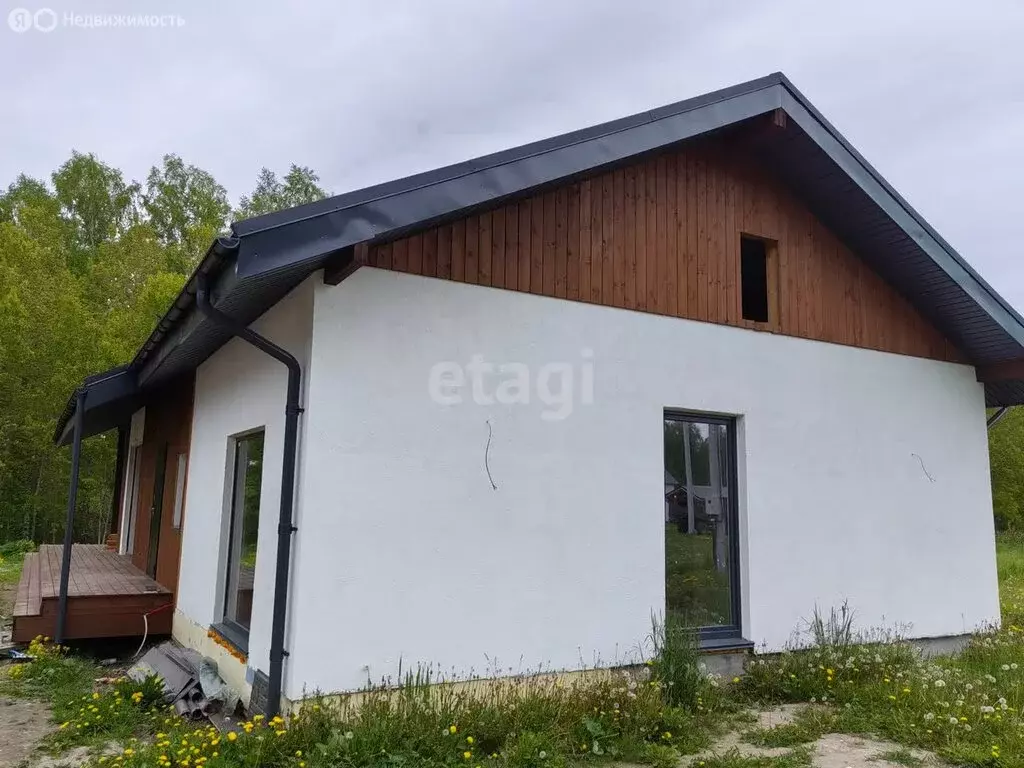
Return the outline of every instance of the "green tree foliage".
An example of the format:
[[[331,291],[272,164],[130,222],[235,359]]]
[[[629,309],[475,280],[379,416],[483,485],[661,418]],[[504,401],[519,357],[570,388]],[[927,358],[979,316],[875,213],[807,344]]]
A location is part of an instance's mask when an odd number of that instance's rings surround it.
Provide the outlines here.
[[[1012,408],[988,431],[993,500],[996,526],[1000,530],[1024,530],[1024,408]]]
[[[256,216],[322,199],[327,194],[319,186],[319,177],[309,168],[292,165],[283,180],[279,180],[275,173],[264,167],[260,172],[256,188],[251,195],[242,197],[234,218],[238,220]]]
[[[171,303],[214,236],[226,230],[230,207],[225,190],[209,173],[169,154],[147,174],[145,188],[90,154],[75,153],[51,175],[50,184],[21,175],[0,194],[0,542],[19,539],[54,541],[62,537],[70,459],[69,451],[51,444],[58,415],[82,377],[129,361]],[[75,535],[80,540],[101,541],[111,522],[116,435],[109,433],[84,442]],[[282,183],[262,175],[249,200],[264,212],[294,200],[305,202],[324,196],[311,170],[294,167]]]
[[[148,176],[144,197],[144,207],[153,230],[166,249],[167,267],[170,271],[188,274],[198,262],[212,239],[224,229],[230,210],[226,190],[207,172],[194,166],[185,164],[179,156],[164,155],[162,168],[152,168]]]

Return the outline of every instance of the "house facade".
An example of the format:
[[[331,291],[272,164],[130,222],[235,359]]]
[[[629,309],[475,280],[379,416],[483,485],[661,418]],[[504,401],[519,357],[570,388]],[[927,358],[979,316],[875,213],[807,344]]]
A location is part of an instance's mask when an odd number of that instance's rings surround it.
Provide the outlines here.
[[[780,75],[607,125],[246,222],[212,246],[196,274],[124,375],[123,395],[94,398],[84,433],[117,426],[127,433],[120,545],[175,593],[173,635],[217,660],[221,674],[240,690],[295,701],[312,692],[350,692],[423,664],[454,679],[633,664],[649,655],[653,616],[699,628],[705,647],[780,651],[815,611],[848,603],[861,630],[894,629],[914,638],[952,638],[999,620],[985,408],[1018,403],[1024,390],[1024,323]],[[245,326],[292,357],[301,371],[297,410],[285,408],[290,369],[237,332]],[[234,330],[196,302],[206,292]],[[289,414],[299,422],[294,453],[288,435]]]

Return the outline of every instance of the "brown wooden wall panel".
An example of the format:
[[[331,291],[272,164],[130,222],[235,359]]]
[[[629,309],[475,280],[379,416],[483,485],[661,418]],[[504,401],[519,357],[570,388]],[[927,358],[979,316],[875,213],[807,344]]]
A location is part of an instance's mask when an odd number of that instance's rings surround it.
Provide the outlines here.
[[[186,375],[165,386],[150,399],[146,406],[143,443],[140,452],[141,463],[132,557],[133,565],[143,571],[147,571],[150,544],[151,522],[155,508],[154,497],[158,459],[166,446],[165,475],[156,558],[156,571],[151,576],[161,585],[172,591],[176,590],[179,568],[181,541],[181,528],[174,528],[173,518],[179,454],[185,453],[187,472],[194,390],[194,376]],[[182,526],[187,511],[183,509]]]
[[[964,358],[916,309],[840,241],[796,197],[760,167],[711,143],[651,158],[391,242],[371,245],[367,258],[370,266],[556,297],[941,360],[959,361]],[[772,241],[769,276],[771,322],[764,325],[742,319],[740,256],[741,233]]]

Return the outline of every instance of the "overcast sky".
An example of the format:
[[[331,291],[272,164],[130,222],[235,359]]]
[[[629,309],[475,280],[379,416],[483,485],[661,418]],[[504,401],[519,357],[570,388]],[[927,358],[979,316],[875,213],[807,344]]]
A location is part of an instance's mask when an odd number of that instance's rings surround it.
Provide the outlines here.
[[[23,173],[44,178],[74,150],[93,153],[138,180],[169,151],[212,172],[235,200],[250,190],[262,165],[282,172],[292,163],[311,166],[331,192],[340,192],[637,112],[781,69],[907,199],[1016,307],[1024,310],[1024,252],[1019,234],[1024,213],[1024,3],[1020,0],[888,0],[884,2],[623,0],[312,0],[297,2],[206,0],[80,0],[0,1],[0,185]],[[148,28],[85,28],[64,25],[69,14],[172,14],[185,24]],[[15,8],[54,10],[55,30],[15,32],[4,22]]]

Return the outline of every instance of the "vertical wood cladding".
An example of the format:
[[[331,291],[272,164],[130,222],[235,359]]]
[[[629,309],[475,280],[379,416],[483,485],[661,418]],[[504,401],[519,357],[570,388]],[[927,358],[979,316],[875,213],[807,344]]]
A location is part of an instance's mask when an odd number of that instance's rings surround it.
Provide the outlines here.
[[[956,349],[912,305],[841,242],[785,188],[757,166],[718,147],[705,145],[657,156],[390,242],[369,246],[366,262],[371,266],[489,286],[740,327],[915,356],[954,361],[962,359]],[[776,315],[765,325],[743,320],[741,310],[740,237],[742,233],[774,242],[768,300]]]

